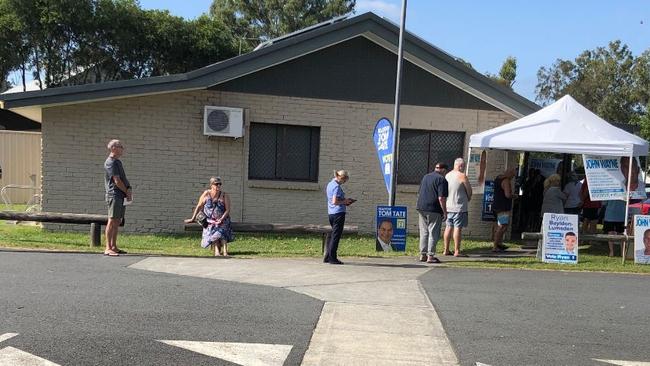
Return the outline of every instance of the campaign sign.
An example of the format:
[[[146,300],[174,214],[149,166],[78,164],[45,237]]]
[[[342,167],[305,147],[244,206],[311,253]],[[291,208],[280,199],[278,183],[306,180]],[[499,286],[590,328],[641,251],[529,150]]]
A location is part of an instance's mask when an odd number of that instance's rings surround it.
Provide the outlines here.
[[[387,191],[390,195],[390,181],[393,168],[393,127],[390,121],[385,118],[381,118],[376,124],[373,135],[373,138],[377,152],[381,171],[383,175]]]
[[[644,215],[634,215],[634,262],[640,264],[650,264],[650,216]]]
[[[583,155],[583,160],[586,178],[588,182],[589,193],[592,201],[615,200],[626,200],[627,178],[629,171],[629,157],[611,157]],[[630,184],[631,193],[629,198],[636,199],[645,199],[646,195],[645,193],[643,176],[638,157],[632,160],[632,178]]]
[[[377,206],[376,226],[377,230],[376,234],[376,251],[405,251],[406,247],[407,227],[407,207],[403,206]]]
[[[483,203],[481,217],[482,221],[495,221],[496,219],[494,214],[492,210],[492,206],[494,201],[494,181],[484,181]]]
[[[552,159],[530,158],[528,165],[529,169],[536,169],[540,170],[541,175],[546,178],[553,174],[559,173],[557,171],[559,165],[562,160],[560,159]]]
[[[472,151],[469,156],[469,161],[467,167],[467,176],[469,181],[472,188],[473,193],[484,193],[484,187],[486,164],[486,160],[487,150],[480,150],[476,152]]]
[[[542,258],[543,262],[552,263],[562,263],[577,264],[578,260],[578,215],[544,213],[542,229],[543,233]]]

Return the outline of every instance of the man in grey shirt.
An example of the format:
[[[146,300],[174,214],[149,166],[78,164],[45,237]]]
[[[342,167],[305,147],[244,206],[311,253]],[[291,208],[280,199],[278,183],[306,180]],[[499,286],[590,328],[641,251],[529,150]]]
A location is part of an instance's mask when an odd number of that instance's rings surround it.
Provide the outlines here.
[[[453,231],[454,249],[454,257],[467,256],[460,252],[462,229],[468,225],[468,204],[472,195],[472,191],[470,183],[467,177],[463,172],[465,168],[465,161],[461,158],[457,158],[454,162],[454,169],[445,176],[448,183],[448,198],[446,202],[447,214],[446,226],[444,234],[444,255],[451,255],[449,248]]]
[[[104,164],[105,174],[105,188],[106,194],[105,198],[108,206],[108,221],[105,232],[106,238],[106,247],[104,255],[111,256],[116,256],[127,253],[117,248],[117,240],[118,230],[125,214],[125,198],[127,202],[132,201],[132,194],[131,187],[125,173],[121,162],[119,159],[123,154],[124,148],[120,140],[113,139],[106,145],[110,153]]]

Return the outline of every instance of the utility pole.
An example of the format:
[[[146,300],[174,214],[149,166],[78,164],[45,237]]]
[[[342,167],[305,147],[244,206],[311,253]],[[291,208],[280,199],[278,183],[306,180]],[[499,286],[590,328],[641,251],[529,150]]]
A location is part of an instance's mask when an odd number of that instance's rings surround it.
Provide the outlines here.
[[[395,198],[397,181],[398,163],[399,139],[399,116],[400,110],[401,88],[402,71],[403,61],[403,42],[405,27],[407,0],[402,0],[402,6],[398,50],[397,72],[396,81],[395,101],[394,120],[393,146],[392,157],[392,169],[390,182],[389,205],[394,207],[395,203]]]

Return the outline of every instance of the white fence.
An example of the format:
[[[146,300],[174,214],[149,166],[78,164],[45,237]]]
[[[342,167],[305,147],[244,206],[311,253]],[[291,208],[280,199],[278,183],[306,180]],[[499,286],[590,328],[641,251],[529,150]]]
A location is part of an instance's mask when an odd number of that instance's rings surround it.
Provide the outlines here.
[[[41,132],[8,131],[0,130],[0,166],[2,170],[2,178],[0,178],[0,210],[6,209],[4,200],[14,204],[36,203],[33,201],[38,201],[41,193]]]

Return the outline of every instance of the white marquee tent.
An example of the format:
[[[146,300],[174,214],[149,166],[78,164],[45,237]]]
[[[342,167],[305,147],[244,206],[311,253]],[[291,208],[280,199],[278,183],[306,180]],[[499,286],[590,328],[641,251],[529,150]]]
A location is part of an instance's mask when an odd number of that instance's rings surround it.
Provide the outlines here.
[[[566,95],[554,103],[538,111],[513,122],[482,132],[470,135],[469,148],[491,149],[578,154],[616,156],[647,156],[649,146],[646,140],[613,126],[581,105],[570,96]]]
[[[489,130],[474,134],[470,136],[469,146],[470,154],[472,148],[538,152],[545,152],[602,156],[634,156],[648,156],[649,142],[610,124],[587,109],[570,96],[566,95],[554,103],[536,112],[512,122]],[[626,200],[626,218],[629,211],[629,201]],[[631,175],[632,164],[629,164],[628,176]],[[630,192],[630,184],[628,180],[627,192]]]

